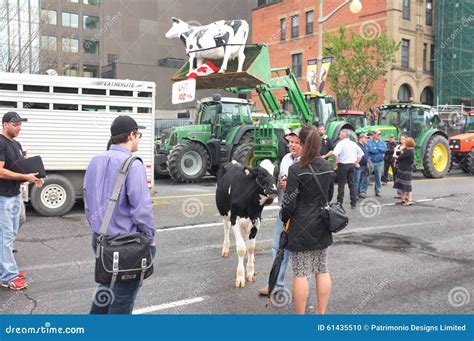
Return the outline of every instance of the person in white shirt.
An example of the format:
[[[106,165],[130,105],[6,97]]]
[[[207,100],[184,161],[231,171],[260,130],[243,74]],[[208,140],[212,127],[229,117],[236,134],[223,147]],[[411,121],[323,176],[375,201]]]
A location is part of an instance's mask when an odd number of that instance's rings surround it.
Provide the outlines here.
[[[280,164],[278,179],[278,186],[279,190],[278,195],[278,200],[280,207],[282,203],[284,194],[286,190],[288,171],[291,165],[298,161],[302,150],[299,135],[301,128],[294,130],[288,129],[285,133],[285,138],[288,143],[289,152],[283,158]],[[283,231],[284,225],[280,218],[277,218],[274,233],[272,247],[272,256],[274,261],[279,247],[279,243],[281,232]],[[284,279],[286,270],[288,263],[288,250],[285,250],[283,259],[275,288],[275,291],[280,291],[284,289]],[[260,295],[268,295],[268,287],[264,287],[259,290]]]
[[[355,168],[360,168],[359,163],[364,155],[364,153],[358,145],[349,138],[350,131],[343,129],[339,134],[339,141],[334,148],[333,155],[335,159],[336,171],[337,175],[338,191],[337,201],[342,205],[344,197],[344,188],[347,181],[350,193],[351,208],[356,208],[357,196],[355,185]]]

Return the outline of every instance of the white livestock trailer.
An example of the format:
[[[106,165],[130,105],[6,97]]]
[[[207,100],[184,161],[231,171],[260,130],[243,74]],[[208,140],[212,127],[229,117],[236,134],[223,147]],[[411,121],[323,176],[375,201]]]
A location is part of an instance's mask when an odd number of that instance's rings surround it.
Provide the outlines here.
[[[23,126],[18,140],[30,156],[41,155],[47,172],[44,186],[40,189],[26,183],[22,185],[22,193],[24,201],[29,201],[37,212],[46,216],[57,216],[66,214],[73,206],[77,198],[82,198],[83,177],[89,161],[93,156],[105,151],[110,137],[110,128],[112,120],[119,115],[130,115],[141,125],[145,126],[137,155],[141,157],[146,167],[149,188],[153,187],[155,100],[155,82],[140,81],[71,77],[7,73],[0,72],[0,118],[5,112],[15,111],[29,120]]]

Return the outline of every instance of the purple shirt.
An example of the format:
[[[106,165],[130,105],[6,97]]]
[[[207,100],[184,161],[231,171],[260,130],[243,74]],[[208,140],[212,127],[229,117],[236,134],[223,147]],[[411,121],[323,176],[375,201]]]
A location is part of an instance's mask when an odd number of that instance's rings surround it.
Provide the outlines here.
[[[136,160],[130,168],[109,225],[106,235],[112,235],[133,233],[138,231],[143,232],[149,236],[150,242],[154,242],[155,234],[155,222],[150,194],[147,184],[147,179],[145,167],[140,161]],[[84,200],[86,217],[94,232],[99,233],[101,224],[106,211],[110,195],[116,182],[121,164],[131,155],[131,151],[118,145],[111,145],[110,150],[92,158],[87,168],[84,180]]]

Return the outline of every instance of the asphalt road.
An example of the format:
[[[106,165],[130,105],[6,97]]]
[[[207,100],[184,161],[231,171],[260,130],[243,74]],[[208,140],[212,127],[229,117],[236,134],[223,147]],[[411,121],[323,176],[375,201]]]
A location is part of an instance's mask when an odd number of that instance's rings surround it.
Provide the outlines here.
[[[416,174],[414,184],[414,205],[410,207],[395,205],[394,192],[390,184],[383,187],[383,197],[375,199],[372,186],[368,198],[354,210],[349,210],[350,226],[334,237],[335,242],[329,251],[329,268],[333,282],[333,286],[328,313],[347,314],[363,313],[428,314],[472,314],[474,310],[474,180],[458,171],[453,171],[447,178],[427,180]],[[255,281],[240,289],[234,287],[237,259],[234,245],[229,258],[220,257],[224,231],[214,203],[215,179],[210,177],[200,184],[175,184],[168,180],[157,180],[155,188],[154,203],[157,226],[157,256],[155,260],[155,274],[144,283],[135,305],[135,313],[181,314],[285,314],[293,312],[292,303],[277,302],[266,307],[264,298],[258,296],[257,291],[266,284],[271,264],[271,241],[278,207],[274,205],[265,209],[263,216],[263,224],[257,236]],[[16,244],[16,258],[20,268],[28,273],[29,289],[18,292],[0,288],[0,309],[1,313],[36,314],[87,314],[96,285],[93,279],[94,258],[91,247],[91,232],[85,221],[82,208],[79,203],[68,215],[58,218],[41,217],[28,208],[28,220],[19,233]],[[291,268],[286,277],[287,287],[291,288]]]

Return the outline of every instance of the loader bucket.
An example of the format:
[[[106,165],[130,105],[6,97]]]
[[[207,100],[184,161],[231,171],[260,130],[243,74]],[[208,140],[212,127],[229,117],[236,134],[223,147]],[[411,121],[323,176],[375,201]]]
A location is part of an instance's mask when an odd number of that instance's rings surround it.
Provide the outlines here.
[[[196,78],[196,90],[207,89],[222,89],[234,87],[235,88],[247,88],[262,84],[267,84],[271,78],[271,70],[268,49],[266,45],[246,45],[244,52],[246,57],[243,65],[242,72],[236,72],[238,65],[238,58],[228,61],[227,71],[224,73],[218,73]],[[186,79],[189,69],[189,62],[186,62],[175,74],[172,78],[172,81],[180,81]],[[222,64],[222,60],[205,59],[204,62],[212,61],[219,69]]]

